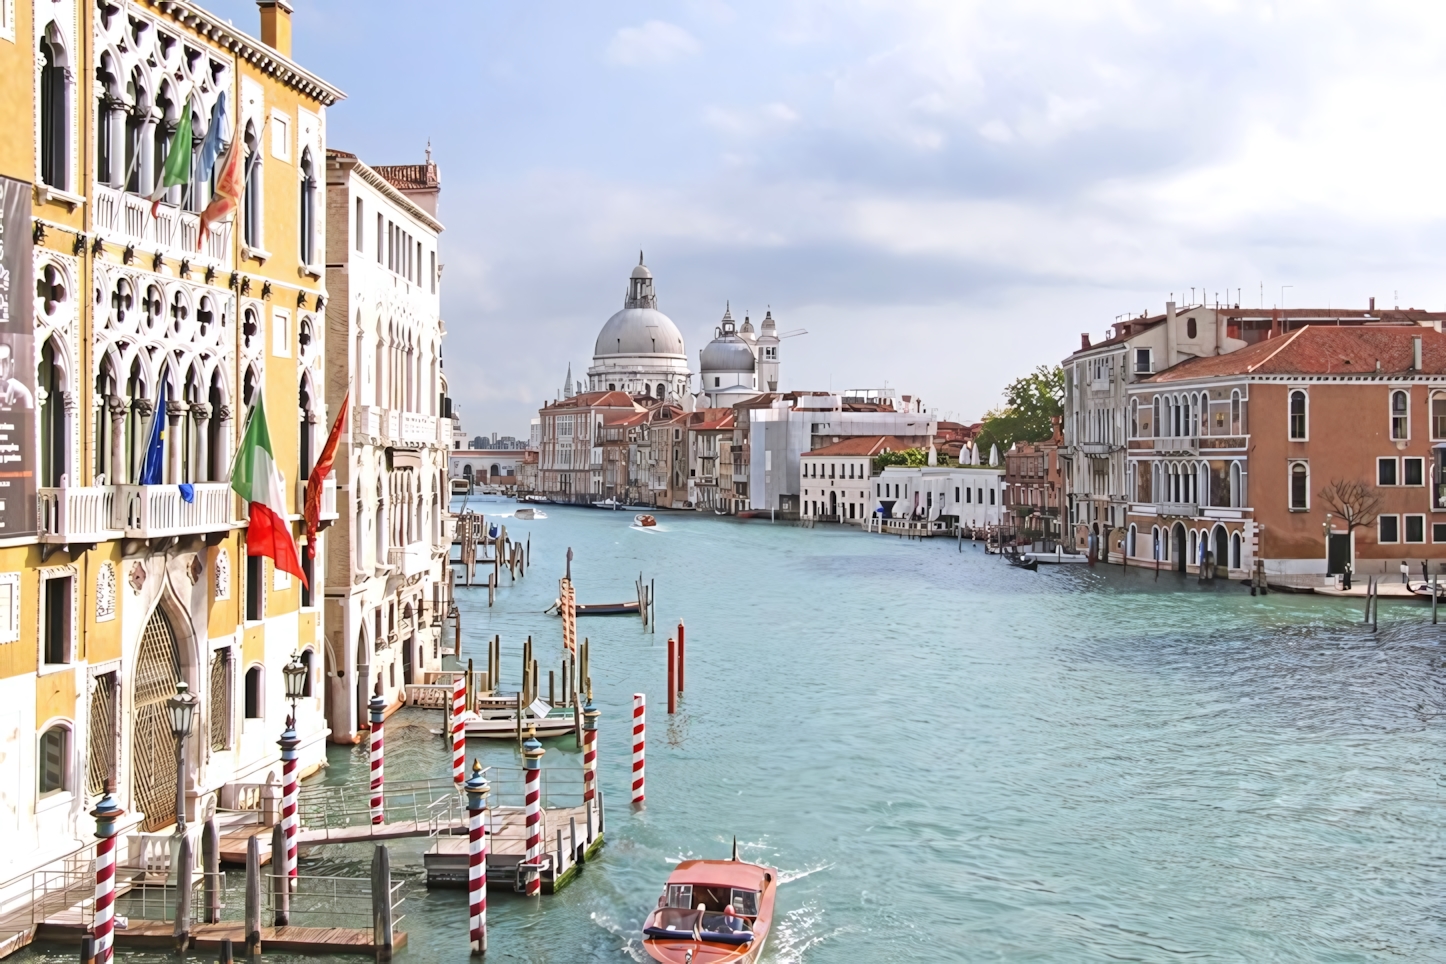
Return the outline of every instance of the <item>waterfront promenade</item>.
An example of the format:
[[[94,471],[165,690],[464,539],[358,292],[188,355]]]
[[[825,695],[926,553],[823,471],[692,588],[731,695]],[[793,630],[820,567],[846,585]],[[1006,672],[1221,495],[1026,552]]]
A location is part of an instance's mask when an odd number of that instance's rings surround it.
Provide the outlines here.
[[[1384,605],[1378,634],[1362,632],[1358,602],[1274,594],[1256,599],[1236,584],[1205,587],[1171,573],[1080,566],[1027,574],[950,540],[902,541],[825,527],[810,530],[687,514],[659,514],[659,532],[629,529],[631,514],[547,506],[545,520],[507,522],[514,539],[531,535],[533,567],[488,610],[485,588],[461,597],[465,655],[483,658],[486,638],[501,633],[504,673],[515,674],[521,643],[532,632],[540,661],[557,653],[557,620],[545,616],[568,545],[580,602],[628,598],[638,571],[657,578],[659,634],[645,636],[638,618],[582,619],[578,630],[591,638],[608,817],[607,850],[571,888],[535,904],[500,894],[490,902],[491,959],[568,963],[642,958],[636,931],[671,863],[685,856],[725,856],[736,832],[743,856],[775,864],[784,876],[771,962],[998,960],[1433,960],[1446,954],[1446,930],[1434,908],[1446,808],[1440,802],[1442,714],[1438,641],[1423,607]],[[426,892],[418,881],[407,892],[404,961],[462,961],[466,953],[462,892]],[[405,710],[388,723],[388,773],[403,778],[446,772],[437,715]],[[625,713],[635,690],[649,693],[648,805],[636,814],[627,807]],[[663,715],[665,630],[682,616],[688,625],[688,686],[677,717]],[[341,846],[302,861],[320,873],[366,873],[368,852]],[[365,752],[334,747],[327,782],[345,782],[364,768]],[[394,847],[394,867],[420,869],[421,842]],[[514,747],[481,746],[483,764],[512,765]],[[570,741],[553,741],[546,766],[577,758]]]

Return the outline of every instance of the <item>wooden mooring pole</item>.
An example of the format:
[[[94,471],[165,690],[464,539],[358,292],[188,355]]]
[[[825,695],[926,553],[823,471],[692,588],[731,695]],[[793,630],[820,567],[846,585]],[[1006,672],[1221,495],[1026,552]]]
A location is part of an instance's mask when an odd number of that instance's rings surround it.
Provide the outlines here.
[[[192,867],[195,860],[190,836],[182,831],[176,850],[176,883],[177,891],[173,935],[177,952],[184,954],[189,945],[189,932],[191,917]]]
[[[285,855],[287,846],[284,823],[279,823],[273,828],[272,843],[271,876],[275,916],[274,921],[276,927],[289,926],[289,906],[290,888]]]
[[[261,954],[261,873],[259,843],[259,836],[254,834],[248,838],[247,845],[245,895],[245,947],[248,958],[253,962],[259,961]]]
[[[391,901],[391,878],[389,854],[386,844],[378,843],[375,848],[372,865],[372,884],[371,891],[373,918],[373,942],[377,961],[391,961],[393,950],[393,911]]]

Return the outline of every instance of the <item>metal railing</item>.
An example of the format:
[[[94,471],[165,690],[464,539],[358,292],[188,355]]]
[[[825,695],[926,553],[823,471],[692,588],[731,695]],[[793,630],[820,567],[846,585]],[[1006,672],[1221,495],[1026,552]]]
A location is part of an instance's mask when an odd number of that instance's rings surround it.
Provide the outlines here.
[[[465,826],[466,814],[465,800],[450,777],[445,779],[414,781],[387,781],[384,787],[383,811],[385,823],[414,822],[419,828],[425,825],[430,836],[451,830],[459,824]],[[298,811],[303,831],[344,828],[371,824],[369,795],[364,786],[303,786],[299,792]]]
[[[545,767],[540,770],[540,805],[545,808],[582,806],[583,797],[582,769],[576,767],[564,767],[550,768]],[[525,802],[525,769],[518,767],[494,767],[486,768],[483,775],[490,783],[489,807],[522,807]]]

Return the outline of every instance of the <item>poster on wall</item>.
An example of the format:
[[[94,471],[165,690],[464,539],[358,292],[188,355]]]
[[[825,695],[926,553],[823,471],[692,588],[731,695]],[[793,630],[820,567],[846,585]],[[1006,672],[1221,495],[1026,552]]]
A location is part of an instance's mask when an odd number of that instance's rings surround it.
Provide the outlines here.
[[[34,289],[31,223],[31,184],[0,176],[0,538],[34,535],[37,529],[35,426]]]

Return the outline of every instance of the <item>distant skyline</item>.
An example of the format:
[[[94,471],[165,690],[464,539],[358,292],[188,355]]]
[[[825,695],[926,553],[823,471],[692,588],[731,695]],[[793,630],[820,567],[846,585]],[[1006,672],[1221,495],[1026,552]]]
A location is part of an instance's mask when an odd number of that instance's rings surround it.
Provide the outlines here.
[[[1446,8],[1408,3],[1105,2],[988,4],[945,0],[774,0],[770,3],[532,4],[295,0],[294,56],[349,95],[328,114],[328,142],[374,164],[418,161],[429,138],[441,169],[446,371],[467,432],[526,435],[529,417],[560,388],[569,362],[581,379],[601,324],[621,305],[627,274],[642,247],[657,278],[659,305],[682,329],[693,365],[730,299],[737,317],[772,309],[781,328],[810,330],[784,344],[784,388],[898,387],[952,417],[973,421],[998,402],[1005,383],[1039,364],[1056,362],[1122,314],[1161,310],[1169,294],[1276,304],[1299,305],[1445,307],[1441,107],[1446,98]],[[205,5],[255,35],[259,16],[251,0],[216,0]]]

